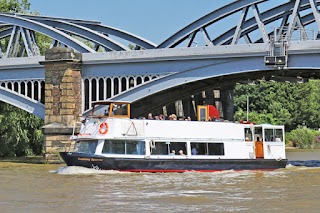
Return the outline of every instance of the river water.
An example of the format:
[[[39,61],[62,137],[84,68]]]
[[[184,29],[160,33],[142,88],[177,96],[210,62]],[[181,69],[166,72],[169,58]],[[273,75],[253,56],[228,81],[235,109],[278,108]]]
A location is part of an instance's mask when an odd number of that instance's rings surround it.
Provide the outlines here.
[[[0,212],[88,212],[218,212],[320,212],[320,151],[315,152],[287,152],[288,158],[291,162],[286,168],[273,171],[242,171],[238,172],[232,171],[209,173],[198,173],[194,172],[180,173],[135,173],[97,170],[77,167],[67,167],[62,164],[33,164],[0,162]]]

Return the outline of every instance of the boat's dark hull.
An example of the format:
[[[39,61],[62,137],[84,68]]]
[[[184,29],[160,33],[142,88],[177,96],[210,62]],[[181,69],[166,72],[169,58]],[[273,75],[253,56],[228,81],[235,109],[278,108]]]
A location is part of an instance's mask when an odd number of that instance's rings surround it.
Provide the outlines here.
[[[105,170],[131,171],[134,172],[178,172],[193,171],[210,172],[226,170],[272,170],[286,167],[287,159],[283,159],[279,161],[268,159],[234,159],[230,160],[224,159],[152,159],[144,158],[140,159],[134,158],[115,158],[72,152],[61,152],[60,155],[68,166],[80,166],[89,168],[93,168]]]

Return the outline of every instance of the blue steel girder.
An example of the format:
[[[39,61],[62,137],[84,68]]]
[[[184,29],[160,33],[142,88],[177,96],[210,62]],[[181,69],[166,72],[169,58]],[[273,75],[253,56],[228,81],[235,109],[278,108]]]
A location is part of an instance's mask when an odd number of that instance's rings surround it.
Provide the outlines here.
[[[8,27],[7,29],[0,31],[0,39],[2,39],[6,37],[10,36],[10,35],[12,31],[12,28],[14,27]]]
[[[192,34],[193,32],[198,31],[202,28],[207,26],[224,18],[232,14],[242,10],[247,7],[249,6],[267,1],[268,0],[243,0],[239,1],[236,1],[229,4],[210,13],[190,24],[179,31],[160,44],[157,48],[171,48],[176,46],[188,38],[188,36]]]
[[[192,36],[194,37],[197,32],[214,23],[228,16],[243,10],[242,16],[243,15],[246,16],[246,11],[251,4],[255,9],[257,4],[264,2],[265,1],[236,1],[219,9],[214,11],[190,24],[170,37],[156,48],[170,48],[175,47],[186,40],[187,40]],[[212,40],[211,44],[216,45],[222,45],[231,44],[232,41],[236,36],[241,37],[247,36],[249,33],[254,31],[259,28],[259,21],[266,25],[274,21],[287,18],[292,15],[293,9],[295,5],[295,1],[290,1],[264,12],[260,14],[260,21],[255,16],[245,21],[241,20],[242,15],[240,19],[241,29],[240,29],[239,24],[229,30],[223,32],[218,36]],[[299,8],[299,12],[311,8],[310,1],[314,0],[295,0],[300,2]],[[319,13],[315,7],[309,15],[317,16]],[[315,0],[315,5],[319,5],[320,1],[319,0]],[[320,22],[313,18],[313,22],[316,22]],[[291,24],[286,22],[283,24]],[[242,32],[238,32],[239,29]],[[258,38],[257,41],[261,41]]]
[[[261,16],[261,20],[262,18],[264,24],[266,25],[280,19],[284,19],[292,13],[292,9],[294,5],[294,2],[290,2],[283,4],[262,13]],[[235,27],[234,27],[217,37],[211,42],[216,45],[221,45],[230,44],[236,29]],[[255,19],[251,18],[249,19],[243,23],[242,28],[241,36],[240,37],[250,33],[251,32],[252,32],[258,28],[258,26]],[[302,17],[302,19],[304,26],[309,24],[315,21],[314,17],[312,13],[310,13]],[[309,5],[308,0],[305,0],[301,2],[300,10],[302,11],[310,8],[310,3]],[[318,1],[316,5],[320,5],[320,1]],[[270,32],[269,34],[270,34],[274,32]]]
[[[56,20],[54,21],[49,20],[41,21],[41,23],[43,23],[52,27],[57,28],[63,31],[67,31],[67,32],[84,38],[100,45],[110,50],[120,51],[125,50],[129,50],[129,48],[107,37],[107,36],[97,32],[85,27],[63,21]]]
[[[145,49],[154,49],[156,46],[157,45],[145,39],[138,36],[122,30],[108,26],[102,25],[96,25],[82,24],[85,26],[91,29],[105,34],[109,34],[126,40],[130,42],[132,42],[141,47]]]
[[[0,100],[17,107],[35,115],[36,116],[42,119],[44,119],[45,112],[45,108],[44,104],[40,103],[41,102],[36,101],[24,96],[22,96],[15,92],[8,90],[7,90],[2,87],[0,87]]]
[[[13,25],[18,26],[32,30],[36,31],[49,36],[74,49],[80,52],[89,52],[94,53],[95,51],[81,42],[67,34],[60,31],[44,24],[31,20],[20,17],[15,16],[6,14],[1,14],[0,12],[0,18],[3,22],[12,24]]]
[[[45,74],[43,65],[39,65],[39,61],[44,61],[46,57],[42,56],[37,56],[35,57],[29,57],[11,58],[1,59],[0,68],[0,80],[3,81],[21,80],[34,79],[45,79]]]
[[[145,39],[131,33],[115,28],[103,25],[102,26],[100,22],[92,21],[86,21],[82,20],[68,19],[52,17],[40,16],[21,14],[16,14],[16,16],[22,17],[52,26],[50,23],[55,22],[60,22],[67,23],[75,25],[75,27],[84,27],[91,30],[105,34],[108,36],[109,35],[115,36],[133,43],[145,49],[152,49],[156,47],[157,46],[153,43]],[[119,44],[115,41],[110,38],[109,37],[109,42],[113,42],[114,44],[112,45],[118,45],[120,46],[111,50],[116,50],[120,48],[121,46],[120,50],[127,50],[127,47],[125,47],[121,44]],[[94,35],[98,37],[99,34]]]

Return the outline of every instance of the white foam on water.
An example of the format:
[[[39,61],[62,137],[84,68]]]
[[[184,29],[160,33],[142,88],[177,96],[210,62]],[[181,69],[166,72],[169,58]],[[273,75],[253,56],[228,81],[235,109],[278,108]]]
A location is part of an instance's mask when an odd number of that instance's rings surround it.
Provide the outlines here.
[[[102,170],[91,168],[82,167],[76,166],[65,166],[61,167],[56,170],[51,170],[48,172],[64,175],[84,175],[101,174],[127,174],[130,172],[124,172],[113,170]]]

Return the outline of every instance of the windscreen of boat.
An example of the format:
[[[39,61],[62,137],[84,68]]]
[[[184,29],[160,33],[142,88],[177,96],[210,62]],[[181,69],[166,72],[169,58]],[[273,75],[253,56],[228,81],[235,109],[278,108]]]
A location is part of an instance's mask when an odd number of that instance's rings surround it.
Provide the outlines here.
[[[98,142],[99,141],[77,141],[75,148],[75,152],[84,153],[93,154],[95,153]]]
[[[94,108],[94,110],[93,115],[96,116],[109,116],[109,110],[110,106],[107,104],[96,104]]]
[[[128,104],[122,103],[116,103],[118,104],[113,103],[112,114],[114,116],[127,116],[128,114]]]
[[[272,128],[268,129],[267,128],[263,131],[265,131],[265,141],[275,142],[279,142],[283,141],[283,133],[282,129],[270,129]]]

